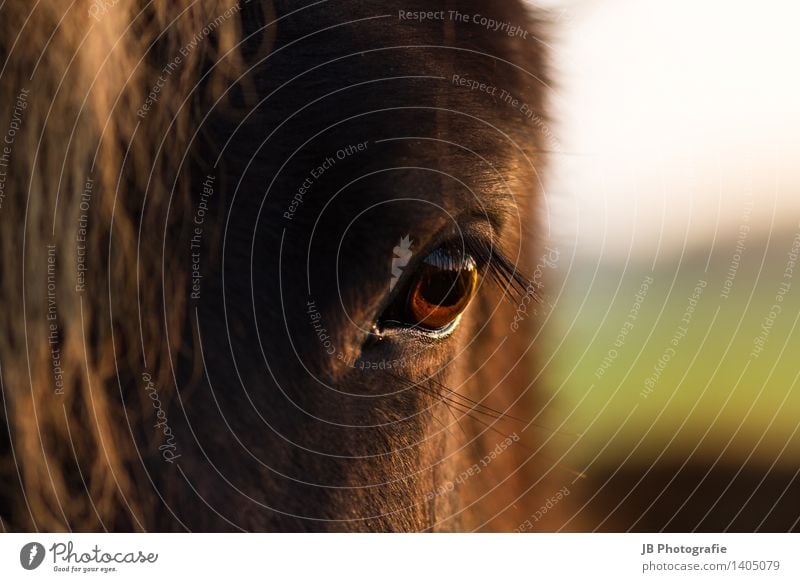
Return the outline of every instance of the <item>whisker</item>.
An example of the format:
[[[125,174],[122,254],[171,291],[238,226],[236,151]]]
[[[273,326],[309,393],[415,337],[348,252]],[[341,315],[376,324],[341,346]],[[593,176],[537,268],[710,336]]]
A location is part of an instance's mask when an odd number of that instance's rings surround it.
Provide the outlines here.
[[[527,424],[529,421],[495,409],[483,404],[482,403],[456,391],[448,387],[444,384],[433,378],[431,380],[436,383],[439,388],[445,390],[450,394],[457,396],[465,400],[475,408],[480,408],[486,411],[485,414],[492,414],[497,415],[497,418],[501,418],[514,420],[518,422]]]

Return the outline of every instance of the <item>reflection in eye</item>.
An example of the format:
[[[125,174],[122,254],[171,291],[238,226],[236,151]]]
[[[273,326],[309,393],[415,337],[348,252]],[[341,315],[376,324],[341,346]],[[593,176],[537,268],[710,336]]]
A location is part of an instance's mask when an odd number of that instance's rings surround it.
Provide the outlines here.
[[[410,287],[407,298],[407,312],[411,323],[427,329],[436,330],[448,326],[464,311],[474,295],[477,287],[478,277],[477,267],[472,257],[455,255],[441,247],[429,254],[419,266]]]

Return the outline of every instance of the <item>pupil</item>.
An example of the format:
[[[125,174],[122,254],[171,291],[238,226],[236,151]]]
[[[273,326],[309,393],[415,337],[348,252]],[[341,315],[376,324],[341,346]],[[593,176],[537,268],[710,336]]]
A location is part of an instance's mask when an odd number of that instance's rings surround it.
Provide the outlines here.
[[[420,290],[421,295],[427,302],[435,305],[447,307],[459,303],[467,290],[469,279],[468,275],[463,271],[457,271],[441,270],[434,267],[427,267]]]

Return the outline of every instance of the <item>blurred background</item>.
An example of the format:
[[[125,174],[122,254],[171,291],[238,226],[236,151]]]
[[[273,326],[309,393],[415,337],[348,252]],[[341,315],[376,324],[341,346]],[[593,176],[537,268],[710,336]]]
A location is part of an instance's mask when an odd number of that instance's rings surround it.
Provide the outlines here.
[[[558,255],[557,268],[550,274],[545,333],[537,348],[559,404],[550,419],[559,429],[560,462],[581,474],[571,485],[585,493],[571,497],[575,519],[565,529],[784,530],[800,528],[800,327],[800,3],[760,2],[611,0],[575,2],[553,0],[532,3],[550,10],[556,23],[551,40],[555,60],[551,149],[553,164],[545,199],[547,244]]]

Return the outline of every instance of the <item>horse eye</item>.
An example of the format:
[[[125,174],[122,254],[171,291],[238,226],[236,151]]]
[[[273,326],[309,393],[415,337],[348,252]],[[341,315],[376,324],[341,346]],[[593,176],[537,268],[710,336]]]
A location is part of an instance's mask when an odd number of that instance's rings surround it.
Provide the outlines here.
[[[418,266],[410,281],[405,299],[403,324],[430,330],[440,330],[452,324],[466,308],[476,292],[478,280],[478,269],[473,258],[462,253],[455,253],[441,246],[429,254]]]

